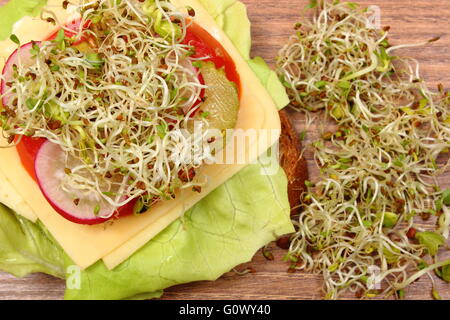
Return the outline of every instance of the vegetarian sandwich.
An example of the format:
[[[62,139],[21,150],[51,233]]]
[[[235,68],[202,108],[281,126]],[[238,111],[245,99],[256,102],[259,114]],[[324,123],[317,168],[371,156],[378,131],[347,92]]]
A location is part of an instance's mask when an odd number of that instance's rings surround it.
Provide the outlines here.
[[[224,264],[215,252],[212,257],[207,253],[202,259],[212,259],[212,279],[250,256],[254,251],[278,235],[292,231],[283,174],[277,169],[270,177],[261,173],[264,168],[257,164],[250,165],[277,140],[279,133],[268,138],[259,132],[279,132],[280,126],[276,105],[283,106],[286,98],[276,78],[260,60],[250,63],[278,99],[274,101],[249,66],[246,32],[230,40],[211,16],[240,20],[248,31],[245,10],[240,3],[233,3],[227,10],[226,4],[213,1],[179,0],[175,1],[139,0],[62,1],[49,0],[46,7],[38,9],[39,17],[24,17],[14,25],[8,39],[0,42],[1,96],[0,202],[7,206],[2,208],[2,235],[5,239],[0,256],[0,268],[19,276],[38,270],[65,278],[68,265],[76,267],[92,281],[92,274],[116,281],[111,290],[103,282],[68,294],[69,298],[107,297],[122,298],[157,291],[176,283],[205,278],[201,271],[196,275],[169,262],[193,247],[189,235],[213,234],[212,244],[206,245],[206,237],[194,244],[209,253],[217,245],[234,258]],[[220,164],[215,162],[217,155],[238,152],[235,144],[236,132],[257,131],[240,151],[246,161]],[[161,239],[178,223],[184,225],[163,242],[176,250],[175,254],[161,250],[157,256],[147,256],[143,252],[155,242],[161,244]],[[19,246],[7,246],[18,235],[24,243],[37,235],[46,243],[34,247],[32,253]],[[153,274],[167,262],[180,280],[167,281]],[[132,264],[137,256],[142,267],[151,269],[153,279],[144,270],[121,272],[121,266]],[[266,201],[276,202],[276,206],[257,213],[258,206],[247,205],[262,198]],[[236,185],[221,192],[220,188],[249,169],[248,181],[236,180]],[[224,239],[244,248],[245,257],[231,251],[230,244],[223,244]],[[10,255],[18,255],[33,262],[7,264]],[[258,214],[267,223],[251,231],[250,225]],[[120,279],[138,281],[137,287],[126,288]],[[203,225],[206,214],[219,222]],[[256,232],[257,239],[247,244],[244,239]],[[238,191],[247,183],[254,183],[254,189],[243,188],[244,194]],[[187,261],[196,265],[198,257],[194,254]],[[193,211],[197,213],[199,220],[192,218]],[[1,13],[8,12],[8,3]],[[14,225],[8,232],[7,223]],[[44,248],[49,256],[42,257]]]

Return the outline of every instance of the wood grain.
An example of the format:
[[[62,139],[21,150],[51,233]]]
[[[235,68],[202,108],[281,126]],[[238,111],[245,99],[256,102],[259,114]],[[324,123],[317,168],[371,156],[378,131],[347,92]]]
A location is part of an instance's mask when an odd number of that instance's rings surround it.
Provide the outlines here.
[[[446,88],[450,88],[450,8],[448,0],[396,0],[362,0],[358,3],[366,5],[378,5],[382,10],[382,24],[391,26],[392,42],[396,43],[427,40],[440,35],[442,40],[428,47],[404,50],[403,53],[417,58],[421,63],[423,76],[434,86],[441,82]],[[286,272],[288,265],[281,260],[285,252],[272,246],[276,261],[266,261],[261,253],[256,254],[252,262],[238,267],[239,271],[251,266],[257,272],[241,276],[231,272],[226,274],[215,282],[202,282],[177,286],[167,290],[163,299],[309,299],[317,299],[321,297],[321,285],[320,276],[300,273],[291,275]],[[304,15],[301,11],[308,2],[305,0],[242,0],[248,7],[249,15],[252,22],[253,44],[253,54],[261,56],[272,64],[278,51],[292,32],[292,25]],[[39,274],[17,279],[9,275],[0,273],[0,299],[62,299],[65,284],[60,280],[44,275]],[[407,299],[430,299],[431,286],[428,279],[424,277],[409,288],[406,293]],[[444,299],[450,299],[450,285],[437,280],[437,287]],[[304,120],[300,114],[291,113],[291,117],[299,131],[303,128]],[[311,154],[306,154],[310,171],[314,175],[317,171],[311,159]],[[444,186],[450,186],[450,173],[441,179]],[[346,298],[354,298],[351,293]]]

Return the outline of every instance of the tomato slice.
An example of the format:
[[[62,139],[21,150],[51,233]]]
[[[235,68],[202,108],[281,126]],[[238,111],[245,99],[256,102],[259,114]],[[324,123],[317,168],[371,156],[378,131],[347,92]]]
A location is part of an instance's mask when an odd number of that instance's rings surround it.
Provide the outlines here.
[[[192,23],[187,30],[186,36],[183,43],[194,47],[195,51],[194,58],[200,58],[209,57],[203,61],[213,61],[217,69],[224,68],[229,81],[236,83],[240,94],[240,78],[234,62],[230,56],[220,43],[204,29],[197,24]]]
[[[35,159],[38,152],[43,143],[48,139],[42,138],[34,138],[26,136],[22,136],[20,141],[16,148],[23,166],[30,176],[37,182],[34,165]]]

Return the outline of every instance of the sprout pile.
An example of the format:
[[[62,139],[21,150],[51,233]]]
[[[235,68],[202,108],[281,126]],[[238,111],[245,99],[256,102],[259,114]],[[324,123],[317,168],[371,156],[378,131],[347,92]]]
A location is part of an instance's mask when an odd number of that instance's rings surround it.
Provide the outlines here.
[[[362,298],[393,295],[402,298],[405,294],[404,288],[422,276],[434,272],[444,280],[450,281],[450,260],[439,259],[437,255],[447,248],[450,220],[450,190],[441,190],[437,178],[449,167],[450,131],[450,94],[440,84],[436,93],[429,90],[420,75],[418,62],[413,59],[391,55],[395,50],[412,45],[391,46],[388,37],[389,27],[379,30],[371,26],[370,12],[352,3],[312,1],[310,5],[317,11],[311,21],[295,24],[296,33],[280,52],[277,62],[278,73],[290,96],[293,108],[306,113],[309,118],[316,117],[319,110],[324,123],[316,124],[321,138],[311,144],[315,161],[321,172],[317,182],[306,182],[308,190],[302,197],[302,211],[294,221],[298,231],[292,236],[288,258],[292,263],[291,269],[323,274],[325,298],[336,299],[349,290]],[[422,221],[436,222],[434,229]],[[433,297],[439,297],[433,281]],[[439,39],[433,39],[418,45],[423,45]]]
[[[211,155],[207,133],[194,134],[189,123],[202,106],[202,94],[206,87],[199,79],[199,70],[194,67],[200,58],[194,58],[195,48],[183,43],[191,19],[188,14],[180,13],[170,2],[157,0],[135,1],[102,0],[85,2],[78,8],[81,13],[81,28],[74,30],[61,24],[54,12],[44,10],[41,18],[59,25],[61,29],[54,40],[34,43],[31,50],[31,64],[19,59],[12,79],[6,79],[8,88],[3,94],[9,101],[8,106],[3,106],[1,122],[4,135],[12,142],[18,143],[22,135],[47,139],[61,146],[67,155],[67,173],[62,187],[79,199],[79,194],[92,195],[115,207],[120,207],[136,199],[140,199],[139,211],[143,211],[157,201],[174,198],[178,188],[192,188],[199,191],[204,183],[197,170]],[[206,126],[206,117],[196,117]],[[64,7],[72,5],[65,1]]]

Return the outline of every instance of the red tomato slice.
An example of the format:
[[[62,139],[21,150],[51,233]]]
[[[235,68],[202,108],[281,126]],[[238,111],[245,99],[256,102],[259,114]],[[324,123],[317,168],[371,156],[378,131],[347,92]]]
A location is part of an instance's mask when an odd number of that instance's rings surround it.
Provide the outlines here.
[[[37,181],[34,166],[35,159],[38,152],[43,143],[48,140],[44,138],[33,138],[22,135],[20,143],[16,147],[18,153],[22,164],[25,169],[34,180]]]
[[[204,61],[213,61],[217,69],[224,67],[228,79],[236,84],[240,93],[240,78],[236,68],[235,63],[220,43],[204,29],[197,24],[193,23],[187,30],[187,33],[183,43],[195,47],[195,51],[194,58],[200,58],[209,57]]]

